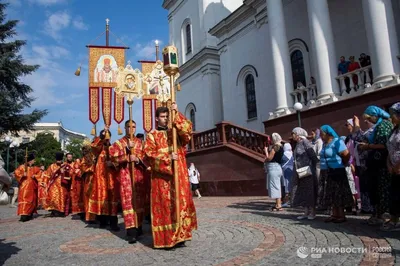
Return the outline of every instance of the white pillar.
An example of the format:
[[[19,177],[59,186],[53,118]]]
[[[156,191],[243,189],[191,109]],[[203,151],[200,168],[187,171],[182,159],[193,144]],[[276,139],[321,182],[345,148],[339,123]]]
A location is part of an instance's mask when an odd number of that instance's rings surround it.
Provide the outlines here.
[[[284,17],[282,0],[267,0],[267,9],[270,39],[270,44],[272,51],[273,72],[274,72],[276,95],[276,102],[277,104],[276,111],[288,113],[288,99],[291,103],[291,93],[294,89],[293,84],[289,52],[288,42],[286,34],[285,22]]]
[[[316,79],[318,94],[318,99],[324,99],[328,98],[334,94],[339,92],[339,87],[335,78],[338,72],[337,67],[339,61],[336,57],[334,41],[328,5],[328,0],[307,0],[308,15],[311,39],[311,44],[313,52],[313,57],[315,61]]]
[[[398,47],[391,0],[363,0],[362,3],[363,4],[364,18],[365,23],[369,49],[371,60],[374,80],[372,82],[383,82],[392,80],[392,76],[398,68],[398,60],[396,57],[399,51]]]

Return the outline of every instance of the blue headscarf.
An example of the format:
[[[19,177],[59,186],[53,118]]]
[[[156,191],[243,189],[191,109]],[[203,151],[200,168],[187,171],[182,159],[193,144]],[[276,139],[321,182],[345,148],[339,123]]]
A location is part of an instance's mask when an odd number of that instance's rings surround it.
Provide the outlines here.
[[[321,130],[325,133],[335,138],[339,138],[338,134],[335,131],[331,126],[327,125],[323,125],[322,127],[321,125]]]
[[[377,127],[383,120],[384,119],[389,119],[390,117],[389,113],[388,113],[382,109],[376,106],[370,105],[372,106],[368,106],[364,112],[364,114],[373,117],[371,116],[379,118],[375,124],[375,126],[373,132],[369,135],[368,139],[369,143],[373,143],[376,133]]]

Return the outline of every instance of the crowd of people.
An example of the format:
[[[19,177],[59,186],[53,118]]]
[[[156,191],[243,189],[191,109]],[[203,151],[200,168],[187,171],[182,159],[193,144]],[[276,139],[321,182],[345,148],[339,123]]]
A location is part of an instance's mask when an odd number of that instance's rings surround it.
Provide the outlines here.
[[[82,148],[83,157],[76,159],[68,152],[64,161],[64,152],[56,152],[55,157],[55,162],[45,170],[35,166],[35,155],[32,153],[28,155],[26,164],[19,166],[14,173],[15,177],[19,184],[18,203],[18,214],[22,223],[31,220],[39,207],[50,212],[45,217],[65,217],[69,215],[78,215],[81,219],[90,224],[98,223],[100,228],[120,231],[117,214],[121,208],[126,232],[126,240],[133,245],[143,233],[142,225],[146,216],[151,224],[154,248],[172,248],[176,246],[183,246],[186,241],[191,239],[193,230],[197,230],[197,223],[196,212],[191,193],[186,160],[186,146],[189,142],[192,132],[192,123],[177,111],[177,105],[173,104],[171,108],[176,114],[174,124],[177,130],[178,142],[178,152],[172,152],[172,130],[168,129],[169,111],[168,107],[159,107],[156,112],[157,129],[150,132],[144,141],[134,136],[136,128],[135,122],[131,120],[125,122],[125,136],[111,144],[111,133],[107,126],[91,141],[85,142]],[[174,179],[174,172],[178,173],[178,178]],[[175,160],[177,168],[173,167]]]
[[[315,219],[317,210],[325,210],[329,216],[324,222],[342,223],[346,221],[346,213],[361,213],[370,214],[370,218],[365,221],[368,225],[380,225],[382,230],[392,231],[400,229],[399,217],[400,213],[400,197],[398,193],[400,182],[400,102],[392,105],[389,109],[389,113],[376,106],[370,106],[365,109],[363,116],[364,127],[358,117],[354,116],[343,123],[349,132],[348,136],[340,137],[330,125],[323,125],[319,128],[311,130],[311,135],[305,129],[297,127],[292,130],[292,143],[285,142],[278,133],[272,133],[270,142],[265,148],[265,170],[267,174],[267,187],[270,197],[276,200],[272,211],[280,211],[285,207],[303,207],[305,212],[296,219]]]

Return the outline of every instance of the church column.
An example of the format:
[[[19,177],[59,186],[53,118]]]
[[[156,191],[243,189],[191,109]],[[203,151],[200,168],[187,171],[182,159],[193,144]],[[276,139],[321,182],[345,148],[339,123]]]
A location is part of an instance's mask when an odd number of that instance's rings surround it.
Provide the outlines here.
[[[276,99],[277,106],[276,109],[276,113],[291,113],[288,109],[288,98],[291,102],[290,92],[292,92],[294,88],[293,86],[292,73],[290,61],[288,42],[286,32],[282,0],[267,0],[267,11],[269,28],[270,38],[270,44],[272,51],[273,72],[275,81]]]
[[[337,69],[338,59],[336,57],[334,41],[332,28],[327,0],[307,0],[307,6],[310,32],[312,49],[316,72],[316,79],[318,94],[318,100],[324,101],[330,98],[337,100],[334,94],[339,92],[339,87],[337,82],[335,79],[338,73]]]
[[[365,24],[369,50],[370,54],[374,79],[373,82],[382,82],[391,81],[398,67],[399,63],[396,57],[399,51],[398,47],[391,0],[362,0]]]

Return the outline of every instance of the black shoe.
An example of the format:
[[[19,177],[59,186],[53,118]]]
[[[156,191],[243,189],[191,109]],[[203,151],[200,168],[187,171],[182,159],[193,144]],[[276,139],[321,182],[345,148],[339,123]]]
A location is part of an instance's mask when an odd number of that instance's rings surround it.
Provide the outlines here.
[[[175,245],[177,247],[185,247],[186,245],[185,246],[185,241],[181,242]]]
[[[22,222],[26,222],[30,220],[31,220],[31,216],[27,215],[21,215],[21,217],[19,221]]]
[[[129,244],[133,244],[137,242],[137,229],[135,228],[131,228],[127,229],[127,240]]]
[[[118,217],[116,216],[110,216],[109,219],[110,223],[110,227],[112,231],[120,231],[120,227],[118,225]]]
[[[98,214],[97,219],[99,222],[99,227],[100,229],[104,229],[107,228],[108,224],[108,221],[107,216],[103,215],[99,215]]]

